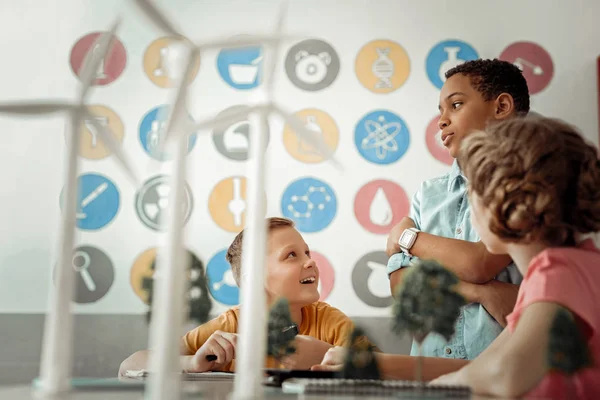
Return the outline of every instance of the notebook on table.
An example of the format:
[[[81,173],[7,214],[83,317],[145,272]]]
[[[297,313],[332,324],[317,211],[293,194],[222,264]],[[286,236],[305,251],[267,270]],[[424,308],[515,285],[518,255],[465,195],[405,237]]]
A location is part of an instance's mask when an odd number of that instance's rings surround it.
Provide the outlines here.
[[[471,391],[469,387],[461,386],[433,386],[425,385],[412,381],[390,380],[346,379],[322,379],[300,378],[286,379],[282,384],[282,389],[284,393],[302,394],[311,395],[354,395],[385,396],[396,395],[400,398],[455,399],[469,399],[471,395]]]
[[[234,377],[234,373],[222,372],[209,372],[195,373],[181,372],[182,380],[187,381],[233,381]],[[140,370],[127,370],[124,375],[126,377],[136,379],[144,379],[150,375],[148,371],[144,369]]]

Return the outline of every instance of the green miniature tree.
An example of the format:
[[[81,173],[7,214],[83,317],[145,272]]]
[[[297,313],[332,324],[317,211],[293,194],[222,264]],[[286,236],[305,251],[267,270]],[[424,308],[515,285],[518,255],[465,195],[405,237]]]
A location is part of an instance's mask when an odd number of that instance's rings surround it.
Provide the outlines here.
[[[194,322],[199,325],[208,321],[209,315],[212,308],[212,302],[209,295],[208,282],[204,271],[204,267],[201,261],[190,252],[188,251],[190,260],[188,266],[188,290],[186,293],[186,298],[188,302],[188,320]],[[147,293],[149,308],[146,315],[147,323],[151,318],[151,314],[153,295],[154,277],[145,277],[142,282],[142,286]],[[151,265],[151,269],[155,271],[155,259]]]
[[[570,386],[572,382],[571,376],[583,369],[593,365],[593,359],[587,342],[572,313],[565,308],[561,307],[557,312],[550,327],[547,360],[550,371],[554,371],[566,375],[567,382],[567,386]]]
[[[421,349],[423,341],[432,332],[440,334],[448,341],[454,334],[456,320],[460,314],[460,309],[465,303],[464,298],[455,291],[455,286],[459,281],[455,275],[437,262],[432,260],[419,260],[415,265],[411,266],[405,274],[402,285],[398,288],[392,310],[392,330],[399,335],[409,332],[414,338],[418,347],[418,358],[416,376],[418,382],[422,382],[422,362]]]
[[[357,327],[351,332],[349,348],[344,363],[343,369],[341,372],[342,378],[347,379],[366,379],[381,380],[381,375],[373,350],[370,346],[366,348],[364,346],[359,345],[358,340],[366,335],[362,328]]]
[[[295,338],[298,333],[298,327],[293,320],[289,308],[289,304],[286,298],[281,298],[273,304],[269,312],[267,337],[268,341],[267,346],[267,354],[280,361],[285,357],[295,353],[296,349],[293,344]]]

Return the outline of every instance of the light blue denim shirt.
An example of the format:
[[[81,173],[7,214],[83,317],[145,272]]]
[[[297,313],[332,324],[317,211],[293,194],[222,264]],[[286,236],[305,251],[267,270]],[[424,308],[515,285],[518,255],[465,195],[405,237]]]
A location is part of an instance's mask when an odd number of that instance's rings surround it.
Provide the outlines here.
[[[450,172],[442,176],[423,182],[420,188],[413,197],[409,216],[414,220],[417,229],[434,235],[476,242],[480,239],[470,222],[470,209],[467,197],[467,190],[466,179],[462,174],[455,160]],[[481,304],[473,303],[463,307],[457,320],[455,328],[455,334],[448,343],[441,335],[431,334],[425,340],[422,347],[422,355],[427,356],[451,358],[473,359],[489,346],[503,329],[485,309]],[[390,257],[387,268],[388,274],[401,268],[410,266],[411,261],[415,261],[417,257],[409,257],[401,252]],[[522,277],[514,264],[511,264],[495,278],[500,281],[516,284],[521,284]],[[417,355],[417,346],[413,340],[411,355]]]

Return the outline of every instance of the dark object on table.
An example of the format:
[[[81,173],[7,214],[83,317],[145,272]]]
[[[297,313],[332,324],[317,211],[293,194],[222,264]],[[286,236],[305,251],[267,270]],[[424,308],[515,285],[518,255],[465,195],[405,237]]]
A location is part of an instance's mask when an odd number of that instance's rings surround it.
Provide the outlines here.
[[[561,307],[557,312],[552,323],[549,334],[548,363],[551,370],[558,371],[571,376],[580,370],[593,365],[593,360],[586,340],[583,334],[579,328],[575,319],[570,311]]]
[[[296,349],[293,343],[295,338],[299,333],[297,324],[293,322],[289,308],[289,304],[286,298],[281,298],[273,304],[269,312],[267,334],[268,341],[267,346],[267,354],[278,360],[295,353]]]
[[[186,296],[188,303],[188,320],[200,325],[208,321],[210,311],[212,308],[212,302],[209,295],[208,283],[202,262],[190,252],[188,251],[189,258],[188,271],[188,290]],[[147,277],[143,279],[142,286],[148,295],[149,308],[146,316],[149,323],[150,322],[153,296],[154,277]],[[155,265],[156,259],[151,263],[151,269],[155,271]]]
[[[358,345],[358,339],[365,336],[365,332],[359,327],[357,327],[351,332],[350,343],[344,364],[343,369],[340,376],[345,379],[351,379],[376,380],[381,379],[379,368],[372,348],[363,348]]]
[[[422,382],[422,370],[421,345],[429,333],[434,332],[441,335],[448,341],[454,334],[456,320],[460,314],[460,309],[465,303],[464,298],[454,290],[459,281],[455,275],[437,262],[432,260],[419,260],[415,265],[411,266],[405,274],[402,285],[398,290],[392,310],[392,329],[396,334],[401,335],[407,331],[412,334],[418,345],[419,353],[419,358],[417,370],[417,380]]]
[[[339,378],[340,374],[339,372],[331,371],[321,371],[301,370],[279,369],[265,369],[265,373],[268,375],[264,383],[266,386],[281,387],[283,382],[288,379],[297,378],[326,379]]]

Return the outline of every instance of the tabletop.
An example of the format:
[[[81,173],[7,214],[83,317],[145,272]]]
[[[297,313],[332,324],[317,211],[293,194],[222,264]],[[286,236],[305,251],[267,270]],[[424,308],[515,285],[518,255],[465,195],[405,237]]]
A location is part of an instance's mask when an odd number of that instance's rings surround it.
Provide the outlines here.
[[[63,395],[50,397],[53,400],[110,400],[114,399],[127,400],[139,400],[145,398],[144,381],[130,382],[132,386],[114,385],[114,379],[96,379],[99,385],[106,384],[103,388],[98,387],[90,388],[75,388]],[[354,399],[368,400],[375,399],[400,399],[405,398],[416,399],[442,399],[447,397],[439,397],[430,393],[418,396],[399,393],[395,395],[389,395],[385,396],[349,395],[300,394],[286,393],[279,387],[264,386],[263,397],[270,400],[288,400],[298,398],[305,400],[322,399],[343,399],[347,400]],[[233,381],[183,381],[182,386],[182,399],[205,398],[219,400],[230,400],[233,389]],[[39,394],[32,385],[21,385],[0,387],[0,399],[23,400],[40,400]],[[458,398],[480,399],[480,397],[453,397]]]

